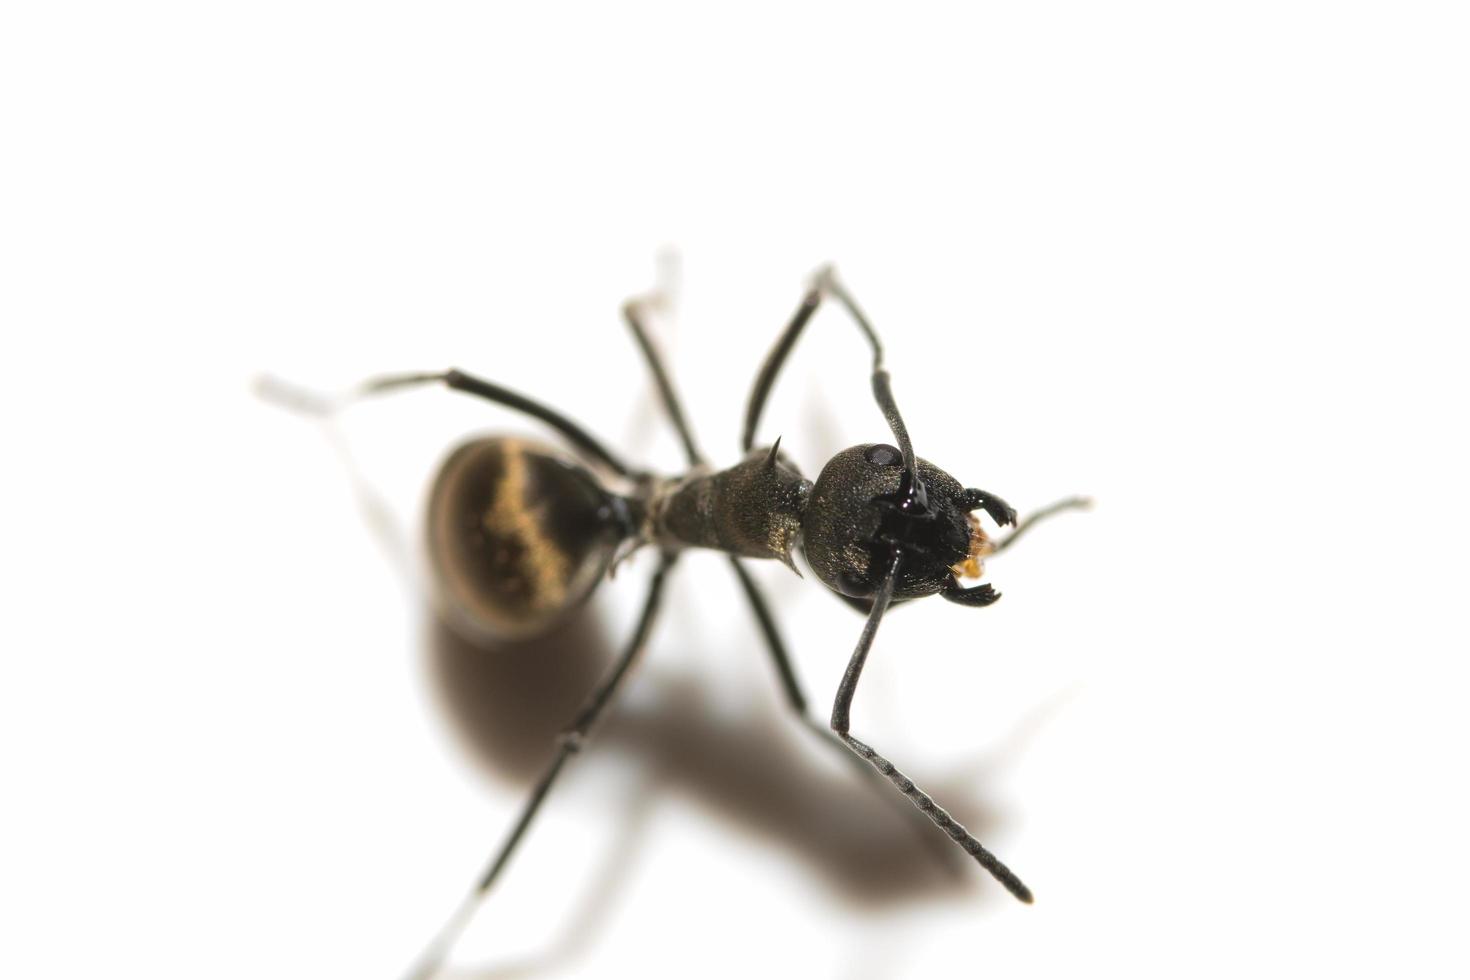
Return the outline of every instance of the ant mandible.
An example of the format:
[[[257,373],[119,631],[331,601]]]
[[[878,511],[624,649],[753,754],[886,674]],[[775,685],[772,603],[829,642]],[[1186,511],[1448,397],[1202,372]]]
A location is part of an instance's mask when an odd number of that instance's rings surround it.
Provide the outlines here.
[[[1089,501],[1072,497],[1035,512],[1018,525],[1016,511],[992,492],[967,487],[916,454],[894,397],[878,334],[829,267],[820,271],[756,376],[744,417],[741,463],[715,472],[699,451],[674,388],[646,329],[647,299],[630,300],[622,309],[688,460],[689,470],[678,477],[662,477],[630,466],[575,422],[538,401],[458,370],[385,376],[365,382],[345,399],[328,403],[273,385],[267,394],[315,414],[327,414],[347,400],[422,385],[441,384],[532,416],[560,434],[578,452],[581,463],[526,439],[499,437],[474,439],[453,451],[437,475],[428,506],[428,553],[442,611],[453,627],[479,641],[520,641],[542,635],[586,601],[599,581],[632,551],[651,545],[659,557],[632,637],[556,742],[556,749],[512,827],[466,898],[420,957],[408,978],[422,980],[432,976],[480,901],[497,880],[570,757],[579,752],[639,657],[657,614],[667,576],[684,548],[724,550],[764,635],[790,708],[803,724],[886,779],[1017,899],[1032,902],[1029,888],[944,809],[877,751],[850,733],[850,706],[878,627],[891,605],[935,594],[963,606],[986,607],[1001,597],[989,583],[966,587],[958,579],[980,577],[985,557],[1004,551],[1038,520]],[[776,444],[755,450],[755,434],[769,392],[798,338],[821,304],[830,298],[846,309],[872,349],[871,391],[898,446],[877,443],[853,446],[832,457],[813,483],[803,477]],[[867,617],[836,694],[827,729],[814,720],[766,601],[739,559],[777,559],[798,573],[792,553],[799,547],[819,581]],[[991,540],[973,513],[980,509],[1011,533]]]

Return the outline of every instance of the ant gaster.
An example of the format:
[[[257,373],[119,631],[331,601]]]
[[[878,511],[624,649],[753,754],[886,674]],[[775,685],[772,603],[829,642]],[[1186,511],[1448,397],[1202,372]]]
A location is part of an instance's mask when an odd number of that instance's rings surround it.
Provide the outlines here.
[[[525,439],[500,437],[471,440],[452,453],[437,475],[428,510],[428,549],[440,606],[450,624],[476,641],[524,640],[544,633],[578,607],[619,560],[640,547],[653,547],[660,555],[632,637],[557,741],[556,751],[514,823],[470,893],[419,959],[410,978],[428,978],[503,869],[568,759],[580,750],[642,651],[659,608],[666,577],[685,547],[724,550],[760,625],[792,710],[813,732],[870,764],[930,820],[1022,902],[1032,902],[1031,892],[1016,875],[888,760],[850,733],[850,705],[880,622],[892,604],[936,594],[963,606],[986,607],[1001,597],[988,583],[965,588],[958,578],[980,576],[983,558],[1006,549],[1035,521],[1063,509],[1087,505],[1081,497],[1059,501],[1016,525],[1016,512],[998,496],[963,484],[915,454],[891,389],[877,333],[829,268],[819,273],[759,372],[747,406],[742,439],[745,459],[731,468],[713,471],[697,447],[676,393],[643,324],[650,302],[633,299],[623,309],[691,468],[676,479],[659,477],[626,464],[579,425],[542,403],[460,371],[384,376],[364,384],[348,398],[435,383],[501,404],[545,423],[569,443],[581,461]],[[872,349],[872,392],[896,443],[856,445],[833,456],[813,483],[802,476],[778,447],[754,448],[756,431],[769,391],[798,338],[822,302],[830,297],[847,310]],[[829,729],[814,720],[765,600],[739,558],[777,559],[798,572],[792,554],[799,548],[818,580],[867,617],[833,703]],[[275,386],[274,397],[320,414],[336,407]],[[981,510],[1012,533],[993,542],[973,514]]]

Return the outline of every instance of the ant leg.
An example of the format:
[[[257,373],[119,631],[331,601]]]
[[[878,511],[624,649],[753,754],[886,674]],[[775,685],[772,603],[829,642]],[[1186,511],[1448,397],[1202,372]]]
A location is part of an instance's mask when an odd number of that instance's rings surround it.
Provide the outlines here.
[[[802,725],[856,766],[858,771],[870,784],[881,790],[881,781],[870,767],[847,751],[843,742],[831,730],[820,725],[808,711],[808,702],[793,668],[789,655],[764,597],[738,558],[730,554],[729,560],[742,587],[767,643],[767,648],[776,667],[789,707]],[[926,832],[922,838],[926,846],[930,841],[939,842]],[[883,798],[898,803],[884,791]],[[903,808],[905,819],[913,812]]]
[[[688,461],[691,466],[703,465],[705,461],[695,442],[678,396],[644,325],[645,315],[649,306],[658,302],[658,295],[652,298],[640,297],[629,300],[623,307],[623,315],[631,330],[657,385],[665,409],[681,440]]]
[[[823,291],[814,284],[808,291],[767,357],[758,373],[748,400],[741,444],[742,451],[748,453],[753,447],[754,435],[771,388],[791,349],[823,299]]]
[[[1030,528],[1040,521],[1063,511],[1077,509],[1081,510],[1090,509],[1092,505],[1091,498],[1076,496],[1057,501],[1030,514],[1014,528],[1012,532],[995,544],[994,553],[998,554],[1006,549]]]
[[[318,396],[269,377],[257,381],[256,390],[261,396],[284,406],[308,414],[326,416],[363,397],[426,384],[441,383],[450,388],[492,401],[542,421],[557,431],[585,455],[623,476],[635,475],[633,471],[585,430],[562,414],[543,404],[518,393],[455,369],[442,372],[397,374],[370,379],[345,396],[335,398]]]
[[[918,501],[923,493],[918,481],[915,455],[904,423],[891,390],[890,377],[883,365],[883,348],[875,330],[829,266],[819,271],[812,285],[760,369],[749,398],[742,438],[742,450],[748,453],[752,447],[756,428],[771,388],[789,353],[812,316],[825,298],[831,297],[846,309],[864,335],[872,350],[871,385],[874,397],[884,416],[903,456],[905,471],[901,490],[910,501]]]
[[[748,572],[736,556],[728,555],[730,564],[741,585],[766,641],[768,650],[775,665],[790,708],[809,726],[815,726],[807,711],[807,701],[766,601]],[[815,729],[825,736],[831,733],[819,728]]]
[[[555,755],[542,774],[511,830],[495,853],[473,889],[427,947],[405,980],[427,980],[436,973],[444,957],[506,865],[569,758],[580,751],[617,690],[644,647],[660,604],[665,577],[675,560],[674,556],[665,553],[652,579],[635,631],[619,658],[585,701],[574,719],[557,738]]]
[[[890,602],[901,560],[901,552],[895,551],[887,574],[874,597],[872,609],[838,690],[831,718],[831,727],[848,747],[885,777],[924,814],[1020,901],[1029,903],[1033,900],[1030,890],[1003,864],[946,811],[884,757],[849,733],[851,701],[879,624]]]

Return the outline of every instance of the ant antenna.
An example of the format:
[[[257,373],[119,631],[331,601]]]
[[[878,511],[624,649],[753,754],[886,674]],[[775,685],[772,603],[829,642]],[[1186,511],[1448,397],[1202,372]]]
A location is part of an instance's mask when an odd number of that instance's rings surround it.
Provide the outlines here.
[[[917,463],[908,432],[892,392],[889,374],[883,365],[883,346],[874,328],[848,291],[838,280],[832,266],[826,266],[818,271],[806,296],[766,360],[754,386],[747,410],[742,445],[747,453],[753,444],[755,430],[771,386],[791,349],[823,299],[830,296],[843,306],[867,339],[873,353],[871,383],[874,397],[897,443],[903,458],[904,471],[899,488],[900,506],[903,510],[922,509],[927,505],[923,487],[918,478]]]
[[[891,390],[889,374],[883,365],[883,347],[874,328],[848,291],[837,279],[833,267],[827,266],[819,271],[816,281],[817,287],[832,296],[844,307],[866,336],[873,350],[872,391],[902,454],[905,471],[900,489],[905,505],[910,505],[916,501],[922,502],[922,488],[918,481],[916,459],[906,427]]]
[[[880,622],[891,602],[902,559],[902,550],[894,549],[889,560],[887,573],[875,593],[872,607],[857,645],[842,678],[834,703],[830,725],[838,736],[855,754],[868,762],[952,840],[974,859],[1017,899],[1028,904],[1033,902],[1032,892],[1015,874],[931,797],[895,766],[871,747],[849,734],[851,702]]]

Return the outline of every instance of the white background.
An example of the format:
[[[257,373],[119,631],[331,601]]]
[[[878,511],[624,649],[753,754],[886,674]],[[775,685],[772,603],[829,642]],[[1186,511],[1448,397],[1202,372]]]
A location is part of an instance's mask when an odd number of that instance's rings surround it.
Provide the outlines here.
[[[470,431],[535,427],[459,395],[427,390],[352,409],[335,436],[250,395],[260,371],[335,392],[376,371],[460,366],[545,398],[636,458],[673,471],[680,461],[616,311],[670,245],[684,258],[679,320],[657,328],[707,451],[731,463],[749,381],[817,264],[834,261],[887,340],[896,389],[921,455],[1028,510],[1065,493],[1092,493],[1096,510],[1060,518],[990,568],[1004,601],[983,611],[927,600],[886,621],[856,703],[854,729],[905,766],[1027,878],[1039,900],[1025,909],[971,866],[946,876],[885,805],[788,721],[754,628],[718,555],[687,557],[645,662],[591,752],[574,767],[455,955],[454,977],[1437,976],[1466,975],[1465,358],[1467,238],[1466,21],[1454,3],[1012,4],[890,6],[419,5],[296,3],[239,5],[17,3],[0,15],[0,318],[4,339],[3,625],[0,973],[13,977],[395,977],[451,908],[512,816],[554,730],[628,629],[649,555],[600,592],[586,621],[519,659],[457,647],[430,625],[414,558],[419,501],[443,452]],[[763,423],[812,477],[836,448],[885,437],[855,330],[826,311],[803,339]],[[821,716],[861,624],[814,582],[760,566]]]

